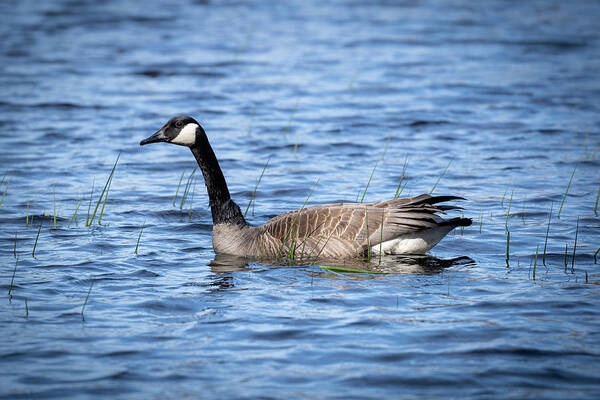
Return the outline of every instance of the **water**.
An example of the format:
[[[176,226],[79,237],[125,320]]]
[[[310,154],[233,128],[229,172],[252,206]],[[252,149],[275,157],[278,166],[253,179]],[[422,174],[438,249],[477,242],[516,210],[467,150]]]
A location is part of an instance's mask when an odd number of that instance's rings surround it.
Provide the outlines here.
[[[379,2],[211,2],[191,1],[175,3],[106,1],[2,2],[1,14],[0,174],[6,174],[0,193],[6,192],[0,211],[0,289],[4,297],[0,311],[0,398],[172,398],[195,397],[244,398],[592,398],[600,396],[599,273],[594,254],[600,245],[600,220],[593,210],[600,183],[599,3],[595,2]],[[180,209],[181,193],[195,162],[187,149],[163,144],[141,148],[138,144],[172,116],[188,112],[203,122],[235,199],[245,210],[262,167],[271,159],[247,218],[257,225],[279,213],[300,207],[317,179],[309,204],[357,200],[377,163],[365,200],[372,201],[393,197],[408,153],[405,196],[429,192],[447,166],[434,192],[467,196],[464,206],[474,225],[450,234],[425,261],[385,257],[378,268],[390,274],[344,274],[325,270],[316,265],[289,266],[216,258],[210,244],[211,220],[202,179],[193,180],[188,198]],[[101,223],[85,226],[93,183],[92,211],[119,152],[119,160]],[[544,266],[542,257],[550,209],[552,213]],[[558,219],[557,214],[574,167],[575,173]],[[175,208],[172,201],[183,170],[185,174]],[[511,232],[508,267],[506,260],[506,229]],[[42,221],[34,259],[31,254]],[[143,225],[137,256],[133,254]],[[80,199],[77,217],[70,221]]]

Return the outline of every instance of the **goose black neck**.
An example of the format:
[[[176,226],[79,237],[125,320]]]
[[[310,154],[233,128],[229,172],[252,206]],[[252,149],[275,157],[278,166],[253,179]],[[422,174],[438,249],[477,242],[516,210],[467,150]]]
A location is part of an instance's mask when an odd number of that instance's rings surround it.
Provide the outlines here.
[[[207,190],[214,224],[248,225],[245,220],[238,205],[231,199],[227,184],[217,159],[208,141],[206,134],[201,131],[196,134],[196,143],[190,148],[202,172]]]

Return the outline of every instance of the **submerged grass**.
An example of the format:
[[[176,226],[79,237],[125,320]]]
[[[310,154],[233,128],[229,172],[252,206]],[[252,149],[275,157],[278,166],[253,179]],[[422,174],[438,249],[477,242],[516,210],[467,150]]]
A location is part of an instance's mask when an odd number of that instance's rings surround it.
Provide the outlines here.
[[[253,204],[255,200],[257,190],[264,174],[269,164],[270,160],[270,158],[269,158],[263,168],[254,188],[251,198],[244,213],[244,217],[247,217],[246,216],[251,204]],[[254,215],[254,208],[253,206],[253,211],[252,215]]]
[[[338,266],[334,266],[320,265],[319,267],[326,270],[339,273],[351,273],[372,274],[385,274],[385,272],[372,271],[350,268]]]
[[[451,159],[446,167],[438,178],[437,180],[430,191],[429,194],[432,194],[436,188],[440,181],[446,173],[450,166],[453,160],[454,159]]]
[[[573,177],[577,167],[577,164],[576,164],[571,175],[562,200],[561,203],[558,213],[557,218],[560,218],[560,215],[567,196],[572,182]]]
[[[94,282],[94,280],[92,280],[86,297],[84,302],[82,306],[81,313],[82,321],[85,321],[84,312],[84,311],[90,295]]]

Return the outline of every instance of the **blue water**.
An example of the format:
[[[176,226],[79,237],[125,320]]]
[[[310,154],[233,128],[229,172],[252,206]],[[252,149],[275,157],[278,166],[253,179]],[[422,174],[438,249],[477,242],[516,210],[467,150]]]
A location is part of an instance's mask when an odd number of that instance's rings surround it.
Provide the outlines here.
[[[600,3],[590,1],[468,2],[353,2],[347,1],[231,2],[187,1],[176,2],[5,1],[0,4],[0,173],[3,177],[0,187],[0,399],[153,398],[600,398],[600,274],[594,254],[600,246],[600,219],[594,210],[600,184]],[[180,201],[195,161],[186,148],[162,144],[141,147],[137,144],[174,115],[190,113],[204,125],[236,201],[245,210],[264,164],[270,160],[246,218],[257,225],[280,213],[300,207],[314,186],[309,205],[360,199],[375,167],[365,198],[368,202],[393,197],[407,159],[402,196],[430,192],[465,196],[464,215],[473,218],[473,225],[453,232],[424,259],[390,257],[357,267],[387,274],[336,273],[314,265],[288,265],[215,257],[211,243],[211,216],[201,175],[192,175],[186,200]],[[119,159],[100,223],[101,204],[91,227],[85,227],[118,154]],[[507,230],[511,233],[508,262],[506,255]],[[172,201],[184,173],[175,206]]]

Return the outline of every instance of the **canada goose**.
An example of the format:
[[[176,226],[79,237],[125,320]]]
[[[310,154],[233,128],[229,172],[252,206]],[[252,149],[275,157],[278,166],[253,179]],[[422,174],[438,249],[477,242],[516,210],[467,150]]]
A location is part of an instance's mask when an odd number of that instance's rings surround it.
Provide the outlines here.
[[[239,207],[231,198],[224,176],[204,130],[196,120],[188,116],[177,116],[170,120],[152,136],[141,141],[140,145],[158,142],[165,142],[189,147],[195,157],[203,175],[209,198],[213,221],[213,247],[216,253],[265,258],[293,257],[297,260],[305,258],[347,258],[364,257],[381,252],[385,254],[419,254],[427,252],[455,227],[471,225],[471,219],[463,218],[443,219],[436,214],[460,207],[435,205],[444,202],[463,198],[452,196],[432,196],[425,194],[410,198],[402,198],[367,204],[345,203],[321,205],[288,212],[275,217],[260,226],[250,226],[245,220]]]

